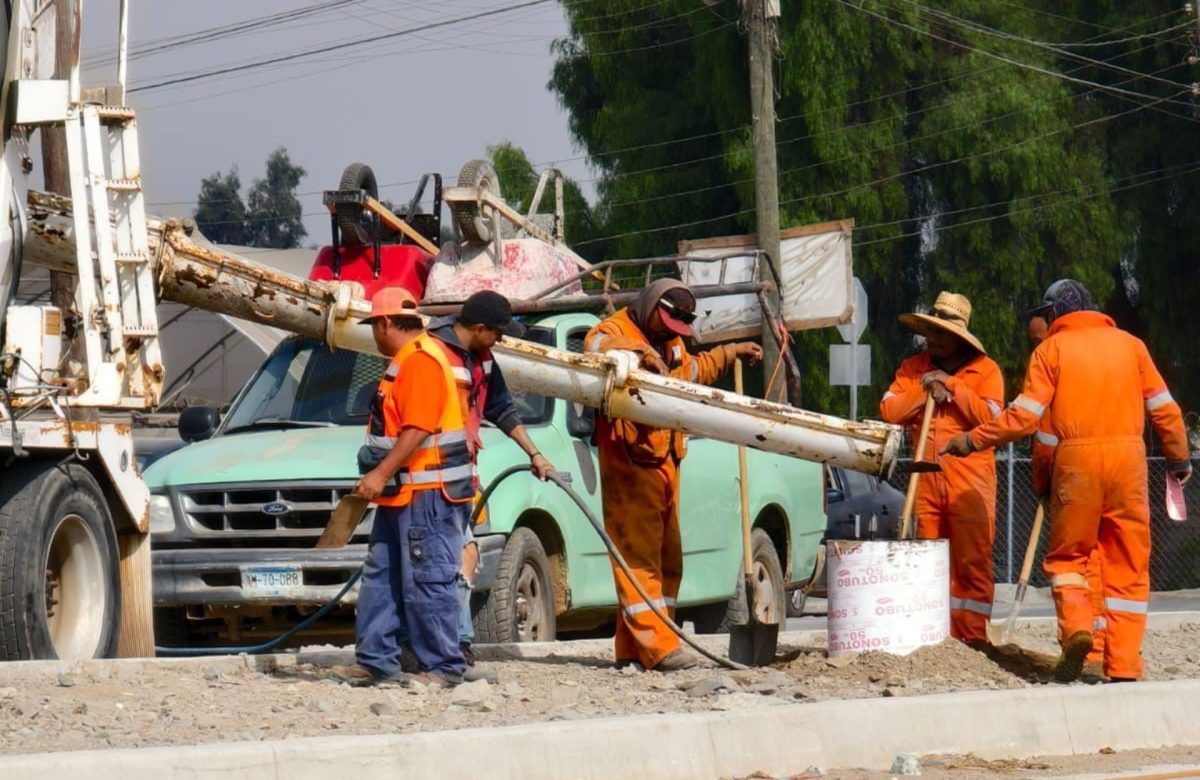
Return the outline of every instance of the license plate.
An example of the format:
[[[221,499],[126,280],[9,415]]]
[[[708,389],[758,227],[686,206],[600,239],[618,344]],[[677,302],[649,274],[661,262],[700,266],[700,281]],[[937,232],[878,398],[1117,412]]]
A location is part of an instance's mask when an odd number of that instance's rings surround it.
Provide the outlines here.
[[[278,567],[244,567],[240,569],[242,589],[251,597],[292,597],[300,595],[303,583],[300,569],[296,567],[276,566]]]

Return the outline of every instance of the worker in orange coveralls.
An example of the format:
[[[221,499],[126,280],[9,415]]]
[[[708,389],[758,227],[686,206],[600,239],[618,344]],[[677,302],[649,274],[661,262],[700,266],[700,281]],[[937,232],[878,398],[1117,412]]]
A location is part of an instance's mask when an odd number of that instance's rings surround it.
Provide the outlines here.
[[[1039,502],[1044,506],[1050,503],[1054,456],[1057,449],[1058,440],[1054,433],[1051,413],[1047,411],[1041,420],[1032,445],[1032,487]],[[1098,546],[1088,558],[1086,574],[1093,614],[1093,646],[1086,659],[1089,663],[1102,664],[1106,623],[1104,616],[1101,573],[1102,565],[1102,553]],[[1049,328],[1044,311],[1040,307],[1031,312],[1028,327],[1029,336],[1035,346],[1043,341]]]
[[[1148,613],[1150,536],[1146,458],[1143,434],[1145,413],[1149,414],[1162,442],[1170,471],[1183,483],[1191,477],[1188,443],[1181,413],[1141,340],[1117,328],[1110,318],[1096,310],[1088,290],[1076,280],[1063,279],[1048,287],[1042,304],[1051,325],[1046,338],[1033,352],[1022,393],[998,419],[954,438],[943,450],[950,455],[968,455],[1033,433],[1048,410],[1052,416],[1053,435],[1058,439],[1053,467],[1050,544],[1044,562],[1056,606],[1062,650],[1053,673],[1058,681],[1076,680],[1093,645],[1093,614],[1086,575],[1090,555],[1098,546],[1104,559],[1101,574],[1107,630],[1104,652],[1104,673],[1113,681],[1139,680],[1143,669],[1140,648]]]
[[[1003,378],[998,365],[988,357],[980,341],[968,330],[971,306],[967,297],[944,291],[937,298],[930,314],[907,314],[900,317],[901,324],[925,336],[927,349],[903,361],[881,403],[881,415],[886,422],[908,426],[915,452],[927,394],[933,395],[935,405],[924,452],[929,459],[951,438],[993,418],[1002,410]],[[992,551],[995,527],[996,476],[993,454],[989,451],[942,463],[941,472],[920,474],[915,507],[918,539],[947,538],[950,543],[950,600],[952,637],[979,648],[987,645],[987,627],[992,611],[994,585]]]
[[[673,618],[683,565],[679,520],[679,466],[686,453],[685,436],[681,433],[599,415],[595,435],[599,459],[605,527],[654,605]],[[763,352],[755,343],[726,344],[696,355],[689,354],[682,338],[694,335],[690,324],[695,320],[696,300],[692,292],[678,280],[661,279],[647,287],[632,306],[616,312],[589,331],[584,342],[588,352],[629,351],[637,353],[644,368],[691,382],[711,385],[732,367],[736,357],[757,363]],[[646,605],[622,570],[612,565],[621,609],[616,620],[615,654],[618,667],[636,663],[647,669],[670,671],[696,666],[698,658],[680,647],[679,639]]]

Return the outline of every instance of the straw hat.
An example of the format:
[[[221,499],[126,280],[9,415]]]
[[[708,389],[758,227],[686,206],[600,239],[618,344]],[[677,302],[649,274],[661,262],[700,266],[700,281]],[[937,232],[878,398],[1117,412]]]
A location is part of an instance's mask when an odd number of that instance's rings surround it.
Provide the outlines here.
[[[901,324],[922,335],[926,335],[932,327],[951,333],[982,354],[987,354],[981,343],[968,329],[971,312],[971,302],[964,296],[954,293],[943,291],[938,295],[930,314],[917,313],[900,315],[899,320]]]

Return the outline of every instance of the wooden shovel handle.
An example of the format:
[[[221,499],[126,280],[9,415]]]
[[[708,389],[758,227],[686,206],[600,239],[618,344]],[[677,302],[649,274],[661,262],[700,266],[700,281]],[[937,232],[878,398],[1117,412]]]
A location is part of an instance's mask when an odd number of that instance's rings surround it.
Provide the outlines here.
[[[908,539],[916,499],[919,474],[913,472],[910,476],[904,507],[902,512],[899,539]],[[927,394],[919,436],[914,448],[914,462],[922,460],[932,418],[935,403],[932,394]]]
[[[1028,583],[1044,519],[1044,504],[1039,500],[1029,540],[1026,550],[1018,581],[1020,585]]]
[[[752,575],[752,557],[750,508],[749,503],[747,455],[745,446],[738,446],[739,485],[743,550],[744,575],[749,579]],[[743,393],[743,363],[739,357],[734,364],[734,376],[735,392],[740,395]]]

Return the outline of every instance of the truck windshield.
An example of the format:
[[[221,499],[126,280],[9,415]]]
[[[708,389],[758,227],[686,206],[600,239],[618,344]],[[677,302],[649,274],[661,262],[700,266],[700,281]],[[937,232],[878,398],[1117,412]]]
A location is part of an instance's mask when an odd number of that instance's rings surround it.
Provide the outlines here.
[[[316,340],[294,337],[282,341],[238,397],[225,418],[222,433],[235,433],[253,430],[335,425],[365,425],[371,400],[387,362],[381,357],[344,350],[331,350]],[[512,391],[513,398],[522,419],[527,424],[539,424],[549,419],[550,401],[541,395]],[[525,339],[552,346],[554,334],[551,329],[530,327]]]

